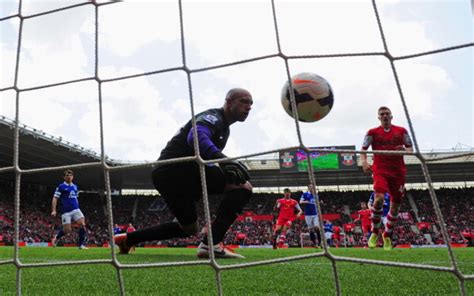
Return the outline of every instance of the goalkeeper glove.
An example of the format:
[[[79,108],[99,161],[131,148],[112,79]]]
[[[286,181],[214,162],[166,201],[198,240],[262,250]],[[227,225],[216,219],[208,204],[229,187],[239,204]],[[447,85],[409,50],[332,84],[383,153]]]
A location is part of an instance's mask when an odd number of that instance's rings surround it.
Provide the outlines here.
[[[227,162],[223,162],[219,164],[225,175],[228,183],[238,185],[246,183],[250,178],[248,171],[245,165],[242,163],[238,161],[231,161]]]

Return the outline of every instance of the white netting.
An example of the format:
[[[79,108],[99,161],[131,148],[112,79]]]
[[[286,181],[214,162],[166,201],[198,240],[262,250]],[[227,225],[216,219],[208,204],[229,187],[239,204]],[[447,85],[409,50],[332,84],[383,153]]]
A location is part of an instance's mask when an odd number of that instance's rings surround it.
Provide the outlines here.
[[[434,158],[426,159],[420,152],[416,136],[394,62],[402,60],[444,52],[473,46],[473,43],[465,44],[409,55],[395,57],[390,54],[385,37],[376,2],[372,1],[373,9],[384,48],[383,52],[376,52],[289,56],[282,52],[275,3],[271,1],[273,21],[278,52],[268,55],[197,69],[191,69],[187,66],[185,44],[185,34],[183,28],[184,21],[181,1],[179,1],[179,23],[181,36],[182,66],[132,75],[117,77],[109,79],[101,79],[98,75],[99,53],[98,45],[99,33],[99,9],[114,2],[101,3],[94,1],[89,1],[82,3],[31,15],[22,15],[22,1],[20,0],[18,13],[0,19],[0,22],[15,18],[19,18],[18,44],[16,52],[16,62],[13,86],[0,89],[0,91],[14,91],[16,95],[16,107],[14,135],[14,154],[12,166],[0,168],[0,172],[15,172],[14,221],[14,258],[10,260],[0,261],[0,264],[14,264],[17,270],[16,277],[17,294],[21,296],[21,271],[25,268],[48,266],[87,264],[111,264],[116,268],[121,294],[125,294],[124,283],[121,270],[125,269],[176,266],[209,265],[215,269],[218,294],[222,296],[221,271],[226,270],[278,263],[317,257],[325,257],[331,261],[337,295],[341,294],[336,262],[340,261],[449,272],[455,275],[458,280],[461,294],[466,296],[465,283],[466,279],[473,279],[473,275],[464,275],[459,268],[451,247],[448,243],[447,247],[451,263],[450,267],[381,261],[337,256],[333,255],[329,250],[325,240],[323,240],[323,252],[277,259],[252,262],[239,264],[223,265],[218,264],[212,252],[209,260],[202,261],[172,262],[145,264],[123,264],[117,260],[115,248],[111,248],[112,260],[90,260],[27,264],[20,261],[19,255],[20,188],[21,175],[75,168],[94,167],[102,169],[105,177],[106,199],[107,203],[109,240],[113,241],[113,224],[110,176],[111,171],[123,170],[138,167],[149,167],[159,164],[186,161],[196,161],[200,167],[206,223],[211,222],[205,176],[204,165],[211,162],[203,160],[200,155],[164,161],[137,164],[133,165],[109,166],[106,162],[104,150],[104,139],[102,100],[102,88],[103,83],[180,70],[187,74],[187,78],[191,112],[194,117],[193,89],[191,82],[191,74],[221,68],[277,57],[283,59],[288,79],[291,78],[288,61],[294,59],[306,59],[372,56],[379,56],[387,58],[390,63],[398,91],[413,139],[415,149],[414,153],[391,151],[356,151],[356,153],[415,155],[420,161],[444,241],[450,242],[443,217],[435,193],[428,168],[427,162],[439,160],[446,158]],[[84,81],[95,81],[98,86],[100,129],[100,139],[101,161],[67,166],[32,169],[22,169],[19,165],[19,127],[20,93],[57,86],[76,83]],[[70,10],[87,5],[95,6],[95,76],[26,88],[18,88],[18,81],[20,54],[22,46],[22,34],[25,21],[41,16],[67,10]],[[237,158],[257,156],[295,148],[301,148],[307,151],[324,151],[320,149],[310,149],[303,144],[299,123],[296,119],[295,124],[299,143],[299,147],[290,147],[241,156]],[[308,176],[312,184],[316,184],[313,169],[309,166]],[[344,153],[354,153],[353,150],[337,150],[333,152]],[[195,134],[194,149],[199,152],[196,133]],[[212,247],[212,228],[207,235]],[[466,153],[455,157],[470,155],[474,153]],[[292,97],[293,111],[295,107],[294,97]],[[318,201],[318,212],[322,212]],[[323,222],[320,214],[320,225]]]

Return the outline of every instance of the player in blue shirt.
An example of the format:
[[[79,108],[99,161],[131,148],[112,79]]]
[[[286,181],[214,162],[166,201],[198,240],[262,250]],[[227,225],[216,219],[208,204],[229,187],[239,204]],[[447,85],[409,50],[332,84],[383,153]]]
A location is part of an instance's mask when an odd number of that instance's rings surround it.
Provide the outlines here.
[[[78,243],[79,249],[88,249],[85,245],[86,233],[86,227],[84,215],[79,208],[78,197],[78,186],[72,182],[74,177],[73,170],[66,170],[64,173],[64,182],[58,185],[52,199],[52,209],[51,214],[54,218],[57,214],[56,210],[58,199],[60,202],[60,207],[61,219],[63,228],[52,238],[52,245],[56,246],[58,240],[65,235],[71,232],[71,223],[74,223],[79,226],[79,236]]]
[[[327,243],[328,246],[331,246],[332,241],[333,229],[333,224],[329,221],[325,221],[324,224],[324,230],[325,236]]]
[[[122,227],[121,227],[117,224],[115,224],[113,229],[114,233],[114,235],[116,235],[122,233]]]
[[[316,201],[319,197],[315,190],[313,185],[311,183],[308,187],[308,191],[304,192],[301,196],[300,201],[301,206],[304,208],[304,213],[305,219],[310,235],[310,239],[316,248],[321,242],[320,226],[317,209]],[[318,240],[316,242],[316,235]]]
[[[384,198],[383,206],[382,221],[385,226],[386,223],[387,215],[388,215],[390,207],[390,195],[389,193],[385,193]],[[372,208],[374,202],[375,194],[376,193],[372,192],[369,198],[368,204],[370,209],[371,208]]]
[[[388,213],[390,208],[390,194],[385,192],[383,206],[383,210],[381,218],[382,222],[381,223],[385,226],[387,218]],[[369,198],[369,200],[367,204],[370,210],[371,209],[373,205],[375,197],[375,193],[373,192],[372,192]],[[372,233],[371,229],[367,234],[367,240],[369,239]]]

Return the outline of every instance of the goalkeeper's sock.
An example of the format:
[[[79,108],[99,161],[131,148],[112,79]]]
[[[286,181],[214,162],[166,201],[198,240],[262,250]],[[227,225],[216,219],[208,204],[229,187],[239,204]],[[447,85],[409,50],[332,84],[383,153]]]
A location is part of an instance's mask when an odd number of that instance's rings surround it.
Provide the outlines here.
[[[184,232],[178,222],[170,222],[141,229],[127,234],[127,245],[132,246],[145,241],[162,240],[173,238],[183,238],[191,236]]]
[[[212,224],[212,234],[213,244],[217,244],[222,241],[229,227],[230,227],[244,207],[250,199],[252,195],[251,191],[244,189],[235,189],[237,190],[228,191],[219,206],[216,217]],[[202,242],[207,245],[209,245],[208,242],[207,235]]]

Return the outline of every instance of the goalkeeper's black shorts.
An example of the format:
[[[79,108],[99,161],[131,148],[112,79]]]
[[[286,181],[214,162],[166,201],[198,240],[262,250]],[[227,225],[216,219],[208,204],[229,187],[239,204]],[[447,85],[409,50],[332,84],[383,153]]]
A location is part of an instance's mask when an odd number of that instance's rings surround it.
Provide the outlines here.
[[[186,162],[184,163],[166,165],[155,169],[152,173],[152,178],[154,186],[158,190],[165,200],[170,210],[182,225],[188,225],[197,221],[196,207],[195,203],[202,198],[202,190],[200,173],[198,164],[194,162]],[[205,166],[207,191],[209,195],[214,194],[223,194],[226,183],[226,178],[222,170],[217,166]]]

